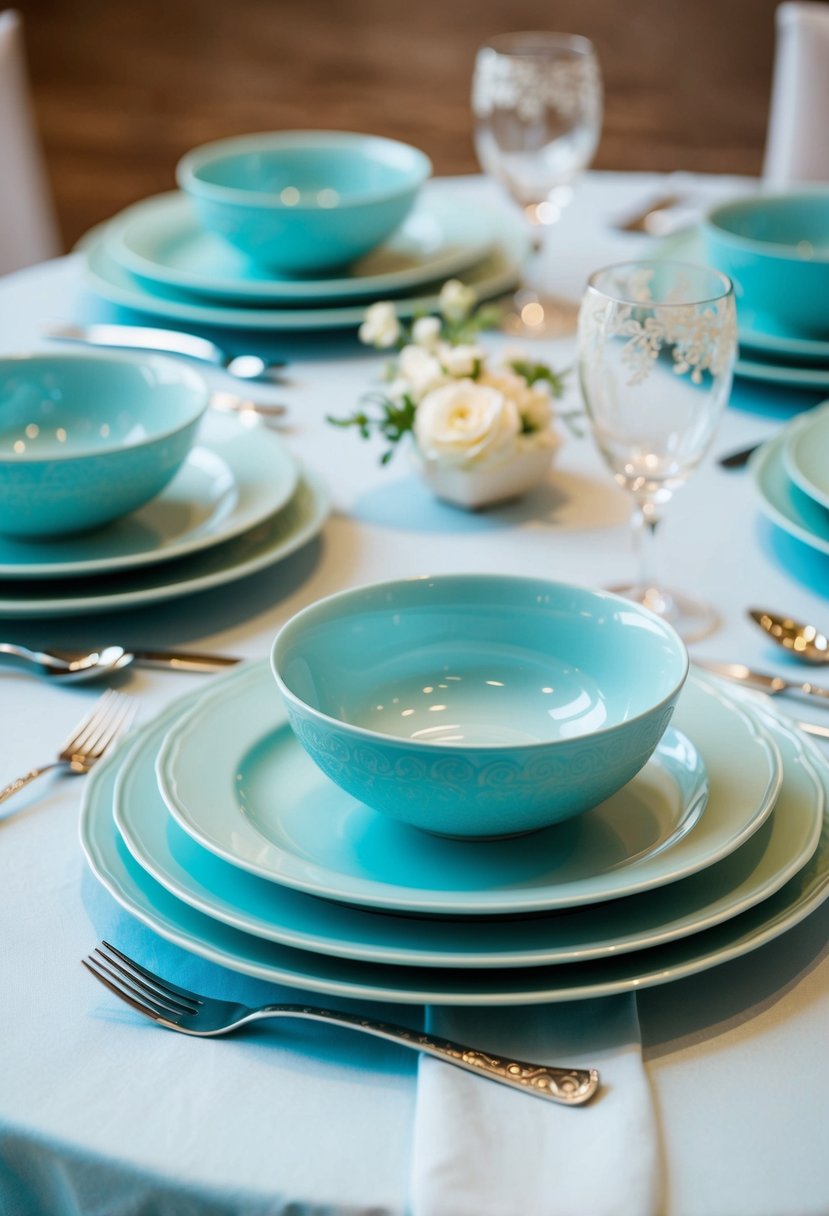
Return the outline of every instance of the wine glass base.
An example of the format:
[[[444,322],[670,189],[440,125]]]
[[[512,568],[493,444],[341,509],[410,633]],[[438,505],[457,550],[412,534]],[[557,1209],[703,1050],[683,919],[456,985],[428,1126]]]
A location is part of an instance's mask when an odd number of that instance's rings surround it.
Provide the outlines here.
[[[523,288],[514,295],[511,305],[502,316],[500,327],[504,333],[523,338],[550,338],[571,336],[576,332],[579,308],[578,304],[564,298],[539,293],[529,288]]]
[[[718,629],[721,622],[719,616],[713,607],[689,598],[682,594],[667,589],[633,584],[610,587],[609,590],[649,609],[671,625],[686,643],[696,642],[709,636]]]

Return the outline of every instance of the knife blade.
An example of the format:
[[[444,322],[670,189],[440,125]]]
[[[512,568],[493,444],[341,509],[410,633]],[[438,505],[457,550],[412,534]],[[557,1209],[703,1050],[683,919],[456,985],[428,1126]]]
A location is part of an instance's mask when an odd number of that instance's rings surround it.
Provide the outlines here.
[[[819,686],[809,681],[792,680],[773,674],[758,671],[742,664],[724,663],[695,659],[696,665],[712,673],[771,695],[791,694],[809,698],[815,698],[829,703],[829,688]]]
[[[43,335],[54,340],[73,342],[86,345],[145,350],[175,354],[218,366],[237,378],[245,381],[262,380],[284,383],[284,361],[267,361],[258,355],[244,354],[232,355],[212,341],[196,335],[181,331],[129,325],[100,323],[87,325],[57,323],[45,325]]]
[[[132,663],[138,666],[153,668],[171,668],[177,670],[192,672],[205,672],[223,669],[237,664],[243,660],[237,657],[191,652],[131,650],[127,652],[132,655]]]

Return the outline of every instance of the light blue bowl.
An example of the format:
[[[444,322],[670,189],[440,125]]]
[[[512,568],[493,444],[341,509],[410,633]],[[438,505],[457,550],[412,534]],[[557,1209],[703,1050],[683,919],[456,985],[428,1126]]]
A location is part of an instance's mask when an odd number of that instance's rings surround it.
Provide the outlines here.
[[[291,131],[240,137],[202,146],[184,156],[177,167],[178,184],[192,198],[200,225],[221,235],[253,259],[279,274],[310,275],[340,269],[377,247],[399,227],[412,208],[419,189],[431,172],[431,162],[422,152],[406,144],[379,137],[345,132]]]
[[[65,535],[92,529],[131,512],[158,494],[176,473],[186,457],[209,399],[207,385],[195,371],[171,359],[152,355],[37,354],[0,358],[0,534],[27,539]]]
[[[781,322],[801,334],[820,336],[829,334],[829,191],[812,191],[744,199],[718,206],[708,214],[704,225],[709,261],[734,280],[739,305],[740,299],[752,310]]]
[[[337,594],[300,611],[279,632],[272,651],[272,668],[298,739],[315,762],[339,786],[378,811],[430,832],[465,838],[491,838],[533,831],[588,810],[625,785],[647,762],[667,726],[688,670],[687,653],[675,631],[643,608],[614,595],[531,578],[461,575],[417,578],[365,587]]]

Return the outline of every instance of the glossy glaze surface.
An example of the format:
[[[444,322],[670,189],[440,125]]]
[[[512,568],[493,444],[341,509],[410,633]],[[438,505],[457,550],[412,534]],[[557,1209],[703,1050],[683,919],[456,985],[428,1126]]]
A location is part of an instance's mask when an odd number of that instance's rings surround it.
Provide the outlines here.
[[[160,284],[142,284],[110,256],[105,246],[103,230],[97,229],[84,241],[85,285],[90,291],[113,304],[154,317],[161,317],[190,325],[273,332],[357,328],[365,317],[365,302],[285,307],[263,306],[252,308],[240,302],[233,304],[210,302]],[[490,299],[516,287],[528,243],[526,234],[520,224],[507,220],[499,224],[498,236],[488,255],[458,275],[462,281],[474,289],[478,300]],[[420,294],[402,296],[394,303],[399,316],[408,317],[438,310],[438,290],[424,288]]]
[[[446,279],[483,258],[499,235],[499,223],[494,210],[483,208],[463,213],[450,202],[447,191],[434,186],[425,189],[400,229],[378,248],[352,264],[344,275],[329,274],[299,279],[274,274],[213,233],[199,227],[189,199],[177,192],[141,201],[106,225],[105,240],[109,255],[151,289],[158,283],[214,301],[245,304],[330,303],[383,298]]]
[[[315,895],[365,906],[436,915],[492,915],[564,908],[602,901],[663,885],[701,869],[739,847],[767,817],[780,786],[780,764],[775,747],[740,709],[730,692],[695,674],[685,687],[677,707],[676,726],[697,741],[701,755],[717,756],[709,777],[709,813],[681,796],[654,759],[624,790],[591,811],[540,833],[492,843],[449,840],[408,827],[359,803],[326,778],[298,744],[260,664],[214,682],[191,712],[170,728],[157,760],[158,785],[177,823],[207,850],[258,876]],[[727,759],[738,750],[743,760],[738,770]]]
[[[783,458],[786,471],[797,487],[829,512],[829,407],[824,406],[810,413],[787,431],[784,441]]]
[[[816,189],[809,192],[751,197],[716,207],[707,215],[704,230],[709,260],[734,280],[737,293],[752,310],[778,319],[805,337],[829,338],[829,193]]]
[[[178,559],[222,543],[258,525],[280,510],[294,494],[300,472],[280,437],[262,425],[250,426],[246,420],[210,410],[200,424],[197,440],[174,479],[154,499],[126,517],[87,534],[31,543],[0,537],[0,577],[7,579],[63,579],[109,573]]]
[[[785,778],[771,818],[743,847],[698,875],[628,899],[548,916],[470,920],[378,915],[296,892],[243,871],[203,849],[169,815],[156,781],[155,761],[167,731],[187,708],[180,701],[143,730],[124,758],[117,777],[114,801],[115,823],[138,864],[177,898],[222,922],[259,937],[324,954],[391,964],[442,967],[500,967],[537,966],[625,953],[689,935],[734,916],[772,894],[808,860],[817,844],[823,817],[823,789],[806,754],[792,731],[776,738],[784,752]],[[689,765],[694,749],[670,727],[655,760],[669,779],[700,781]],[[726,758],[709,753],[713,769]],[[684,801],[693,797],[693,788],[685,788]],[[198,694],[184,704],[192,708]]]
[[[319,533],[327,519],[329,508],[328,493],[321,481],[308,471],[301,470],[295,494],[282,509],[242,535],[174,562],[90,577],[66,579],[8,580],[0,587],[0,618],[45,618],[133,608],[174,599],[233,583],[270,567],[296,551]]]
[[[666,727],[687,672],[687,652],[672,629],[641,608],[612,595],[540,580],[471,575],[416,578],[343,592],[304,609],[283,627],[273,646],[272,665],[293,728],[304,747],[328,776],[361,801],[399,820],[440,834],[473,837],[503,836],[547,826],[593,807],[629,781],[648,759]]]
[[[305,275],[346,266],[381,243],[400,226],[412,208],[419,189],[431,174],[431,163],[422,152],[400,142],[348,132],[298,131],[269,133],[224,140],[192,150],[178,163],[177,183],[191,197],[201,226],[222,236],[255,261],[283,273]]]
[[[209,398],[206,384],[195,371],[171,359],[152,355],[35,355],[0,358],[0,534],[18,537],[47,537],[87,531],[131,512],[158,494],[178,471],[192,445]]]
[[[750,468],[759,496],[761,508],[779,527],[807,545],[825,554],[829,554],[829,511],[798,488],[788,476],[784,459],[786,436],[782,434],[763,445],[752,458]]]
[[[81,842],[94,874],[121,905],[160,935],[201,956],[248,975],[312,991],[341,996],[398,1002],[464,1005],[514,1005],[583,999],[667,983],[704,971],[754,950],[796,925],[829,896],[829,832],[825,816],[818,846],[811,860],[777,892],[742,914],[687,938],[616,958],[538,967],[447,969],[395,966],[337,958],[268,941],[222,923],[174,897],[139,866],[118,835],[112,816],[112,800],[120,763],[118,753],[95,768],[87,780],[81,822]],[[826,758],[807,740],[799,740],[819,776],[825,804],[829,784]],[[785,781],[790,777],[787,740],[792,735],[782,716],[772,715],[771,727],[781,750],[785,749]]]

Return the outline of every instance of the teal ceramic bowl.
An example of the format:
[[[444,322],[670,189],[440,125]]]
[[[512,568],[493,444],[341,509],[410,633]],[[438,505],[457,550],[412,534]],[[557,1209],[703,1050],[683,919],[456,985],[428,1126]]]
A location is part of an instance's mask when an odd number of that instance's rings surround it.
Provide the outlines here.
[[[418,191],[431,172],[431,163],[422,152],[406,144],[379,137],[345,132],[291,131],[228,139],[192,150],[178,163],[176,180],[193,201],[200,225],[221,235],[257,262],[282,275],[316,275],[343,268],[380,244],[400,226],[415,202]]]
[[[710,262],[733,279],[738,299],[752,310],[784,324],[801,335],[829,336],[829,191],[811,191],[738,200],[714,208],[706,217],[704,230]]]
[[[84,532],[131,512],[158,494],[177,472],[189,452],[208,401],[208,387],[197,373],[173,360],[160,356],[36,354],[0,358],[0,534],[28,540]]]
[[[531,578],[468,575],[417,578],[365,587],[331,596],[300,611],[279,632],[272,651],[272,668],[296,736],[317,765],[337,784],[373,809],[432,833],[464,838],[492,838],[533,831],[589,810],[626,784],[648,761],[668,723],[689,668],[686,650],[675,631],[643,608],[614,595]]]

